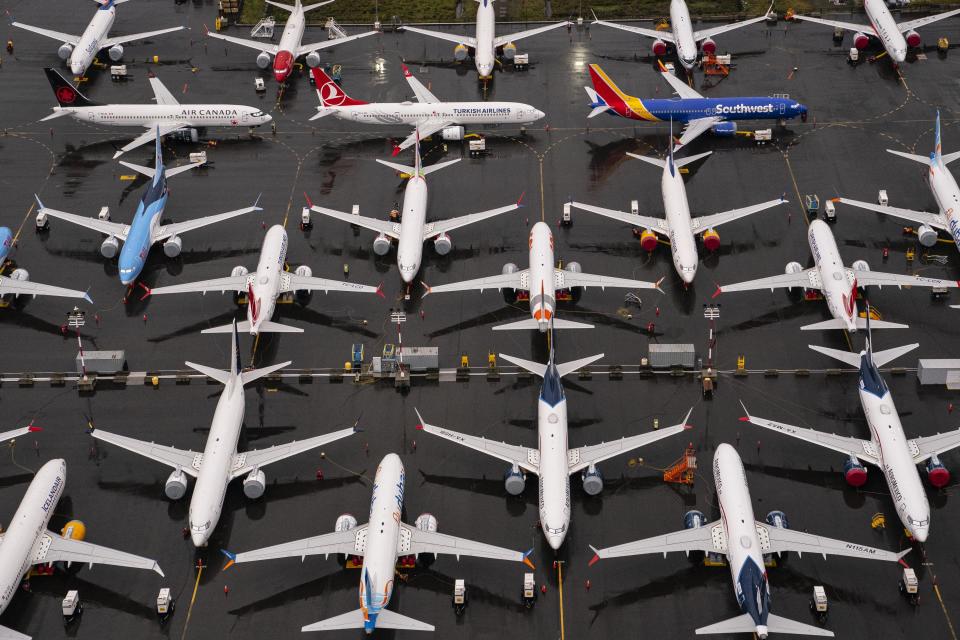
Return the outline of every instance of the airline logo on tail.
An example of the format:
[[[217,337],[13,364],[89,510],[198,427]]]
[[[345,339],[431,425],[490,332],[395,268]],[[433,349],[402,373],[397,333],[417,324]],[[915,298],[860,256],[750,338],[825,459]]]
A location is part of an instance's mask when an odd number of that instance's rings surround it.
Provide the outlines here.
[[[660,121],[643,104],[641,100],[633,96],[629,96],[620,90],[617,86],[597,64],[591,64],[589,67],[592,85],[598,99],[595,107],[606,106],[616,114],[627,118],[651,121]]]
[[[61,86],[56,89],[56,99],[62,104],[70,104],[74,103],[77,97],[77,93],[76,90],[69,86]]]
[[[368,104],[365,102],[356,100],[348,96],[335,81],[331,78],[320,68],[316,67],[311,70],[313,75],[318,97],[323,107],[331,107],[354,106]]]

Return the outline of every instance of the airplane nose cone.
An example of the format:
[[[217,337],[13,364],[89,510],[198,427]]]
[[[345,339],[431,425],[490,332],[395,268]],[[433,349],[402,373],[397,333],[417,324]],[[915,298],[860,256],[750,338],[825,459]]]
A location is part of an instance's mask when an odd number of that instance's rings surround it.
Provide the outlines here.
[[[564,541],[564,535],[551,535],[547,534],[547,541],[549,545],[554,551],[558,551],[562,545]]]
[[[696,273],[695,269],[691,270],[684,269],[680,274],[681,278],[685,284],[689,284],[693,282]]]
[[[914,527],[911,532],[914,539],[915,540],[920,543],[924,543],[927,539],[929,535],[929,526],[924,526],[922,527]]]
[[[480,75],[486,78],[491,76],[492,72],[493,64],[484,64],[482,65],[478,65],[478,71]]]
[[[543,111],[539,110],[535,110],[536,119],[539,120],[545,117],[545,113]]]
[[[900,63],[905,61],[906,55],[906,49],[898,49],[893,52],[892,57],[895,62]]]
[[[83,64],[73,63],[70,66],[71,72],[76,76],[82,76],[84,72]]]
[[[208,540],[206,534],[203,532],[191,531],[191,538],[193,543],[196,548],[200,548],[206,545]]]

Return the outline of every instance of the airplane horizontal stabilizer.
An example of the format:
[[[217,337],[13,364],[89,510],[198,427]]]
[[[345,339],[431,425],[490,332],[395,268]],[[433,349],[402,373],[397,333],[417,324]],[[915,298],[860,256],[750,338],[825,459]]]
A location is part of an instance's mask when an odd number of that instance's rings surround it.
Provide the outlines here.
[[[872,357],[874,364],[878,367],[880,367],[919,347],[918,343],[911,344],[880,351],[873,352]]]
[[[508,330],[539,329],[539,323],[531,317],[526,319],[515,322],[491,327],[493,331]],[[594,325],[565,320],[554,317],[553,324],[553,329],[593,329]]]
[[[247,384],[288,366],[293,363],[291,360],[266,367],[242,372],[240,375],[242,383]]]
[[[365,628],[363,613],[359,609],[302,627],[301,632],[340,630],[360,628]],[[376,616],[375,626],[380,628],[401,629],[415,631],[434,631],[434,626],[406,617],[383,608]]]
[[[286,325],[271,321],[266,321],[260,324],[260,332],[279,333],[303,333],[303,329]]]
[[[197,162],[175,167],[165,168],[164,173],[164,177],[168,179],[181,173],[200,166],[205,162]],[[144,166],[124,161],[119,161],[120,164],[152,179],[156,173],[154,168]]]
[[[562,377],[579,370],[604,357],[605,354],[601,353],[595,355],[568,362],[557,364],[556,367],[559,375]]]
[[[844,330],[848,327],[843,320],[837,319],[832,319],[800,327],[802,331],[815,330]],[[891,329],[908,328],[908,325],[901,324],[876,320],[871,320],[871,329]],[[858,329],[866,329],[866,319],[857,317],[856,324]]]
[[[540,377],[544,377],[546,372],[547,365],[500,353],[499,357]]]
[[[229,371],[218,369],[217,368],[198,364],[187,361],[185,364],[189,367],[219,382],[224,385],[228,383],[231,375]]]
[[[795,621],[772,614],[768,614],[767,626],[769,633],[775,633],[818,636],[825,637],[835,637],[833,632],[823,628]]]
[[[0,639],[5,640],[31,640],[31,636],[20,633],[14,630],[4,626],[0,626]]]
[[[234,324],[227,324],[202,330],[201,333],[206,334],[233,333]],[[249,332],[250,328],[250,322],[245,320],[244,321],[236,322],[236,328],[237,332]]]
[[[702,635],[728,633],[751,633],[756,630],[756,626],[753,620],[749,614],[742,614],[742,615],[696,629],[695,634]]]
[[[870,325],[871,329],[904,329],[909,328],[907,324],[896,323],[878,320],[871,320]],[[865,318],[859,317],[856,320],[857,329],[866,329],[867,327]]]

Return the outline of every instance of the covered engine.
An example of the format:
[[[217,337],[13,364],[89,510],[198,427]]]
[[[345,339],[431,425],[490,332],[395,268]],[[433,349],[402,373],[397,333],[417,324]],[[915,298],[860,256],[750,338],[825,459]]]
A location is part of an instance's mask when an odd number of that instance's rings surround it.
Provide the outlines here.
[[[61,59],[65,61],[69,59],[71,55],[73,50],[73,46],[69,44],[65,43],[58,48],[58,55]]]
[[[508,288],[503,288],[502,292],[504,299],[507,304],[512,304],[516,303],[518,297],[517,290]],[[518,266],[514,263],[506,263],[502,268],[502,274],[505,275],[515,273],[518,271]]]
[[[509,494],[514,496],[519,495],[524,491],[526,478],[524,474],[517,465],[512,465],[505,474],[504,479],[505,490]]]
[[[86,531],[86,526],[81,520],[70,520],[65,524],[60,533],[62,538],[69,540],[82,541],[85,539]],[[77,572],[83,567],[82,563],[60,562],[56,563],[61,569]]]
[[[857,488],[862,486],[866,483],[868,476],[868,471],[855,456],[850,456],[845,462],[843,468],[844,478],[848,485]]]
[[[312,297],[312,291],[304,289],[296,290],[296,299],[302,304],[308,303]],[[312,278],[312,269],[306,265],[300,265],[295,269],[295,273],[298,277],[305,278]]]
[[[119,250],[119,240],[113,236],[108,236],[102,243],[100,249],[102,256],[108,259],[114,258],[117,254]]]
[[[24,282],[28,281],[30,277],[29,273],[26,269],[22,268],[16,268],[11,274],[11,279],[20,281]]]
[[[799,273],[803,271],[803,266],[799,262],[793,261],[786,264],[785,273],[788,274],[794,274]]]
[[[109,48],[108,53],[110,60],[116,62],[120,61],[123,57],[124,49],[119,43]]]
[[[243,482],[243,490],[246,497],[250,499],[258,499],[265,493],[265,473],[256,466],[245,478]]]
[[[865,50],[869,44],[869,37],[861,32],[856,32],[853,37],[853,46],[859,50]]]
[[[247,275],[249,273],[247,268],[243,266],[237,266],[232,269],[231,273],[231,277],[238,277]]]
[[[385,255],[390,251],[391,243],[389,237],[381,233],[373,240],[373,249],[375,254],[379,256]]]
[[[655,233],[648,229],[644,229],[640,235],[640,242],[642,249],[651,252],[657,247],[657,237]]]
[[[342,532],[354,529],[358,523],[357,519],[351,514],[343,514],[337,517],[334,532]]]
[[[737,132],[737,122],[727,121],[729,122],[719,122],[711,127],[711,132],[715,135],[721,137],[733,137]]]
[[[773,510],[768,513],[765,519],[767,524],[773,527],[781,529],[790,529],[788,520],[785,512],[778,510]],[[788,557],[788,552],[781,552],[776,555],[781,563],[786,561]],[[765,554],[765,561],[768,556]]]
[[[709,55],[715,55],[717,47],[716,43],[712,38],[707,38],[701,42],[700,48],[703,53]]]
[[[599,470],[592,463],[587,469],[583,471],[581,476],[584,492],[591,496],[599,495],[603,489],[603,476]]]
[[[928,225],[922,223],[917,230],[917,237],[920,244],[926,247],[931,247],[936,244],[938,237],[937,231]]]
[[[457,126],[450,126],[442,129],[441,134],[442,139],[446,141],[459,141],[463,140],[465,132],[464,127],[459,125]]]
[[[163,249],[165,256],[169,258],[174,258],[180,255],[182,248],[182,238],[176,235],[173,235],[163,243]]]
[[[927,476],[931,485],[939,489],[948,485],[950,481],[951,477],[950,471],[942,464],[937,455],[932,455],[926,466]]]
[[[197,129],[191,127],[172,132],[166,136],[170,139],[185,142],[190,142],[195,143],[199,141],[199,133]]]
[[[449,254],[452,248],[452,239],[447,233],[442,233],[434,238],[434,248],[437,254],[443,256]]]
[[[699,529],[707,524],[707,520],[703,512],[696,510],[690,510],[684,514],[683,519],[684,529]],[[688,554],[688,557],[691,562],[699,564],[703,560],[705,553],[702,551],[693,551]]]
[[[438,521],[436,517],[429,513],[421,513],[416,519],[414,524],[418,530],[430,533],[436,533],[438,530]]]
[[[860,259],[853,262],[851,266],[854,271],[861,271],[865,272],[870,271],[869,265],[864,259]]]
[[[462,44],[458,44],[454,49],[454,59],[459,62],[465,61],[469,54],[469,49],[466,45]]]
[[[906,43],[910,47],[915,48],[920,47],[922,43],[922,39],[919,33],[914,30],[911,30],[904,35]]]
[[[270,66],[271,61],[271,57],[267,52],[262,52],[257,55],[256,62],[257,66],[261,69],[265,69]]]
[[[572,300],[575,304],[578,303],[583,293],[583,287],[570,287],[569,289]],[[582,268],[579,262],[573,261],[566,264],[565,270],[572,273],[582,273]]]
[[[664,41],[659,39],[655,39],[651,46],[651,52],[656,56],[664,56],[667,51],[667,46]]]
[[[185,495],[187,488],[187,476],[181,469],[176,469],[169,476],[165,484],[164,490],[167,497],[172,500],[179,500]]]
[[[509,61],[513,60],[516,54],[517,48],[514,42],[510,42],[505,44],[502,49],[503,57]]]
[[[307,65],[311,68],[315,68],[319,66],[321,62],[320,55],[315,51],[308,54],[305,58]]]
[[[720,246],[720,236],[718,232],[711,228],[704,232],[702,236],[703,244],[704,248],[709,251],[716,251]]]

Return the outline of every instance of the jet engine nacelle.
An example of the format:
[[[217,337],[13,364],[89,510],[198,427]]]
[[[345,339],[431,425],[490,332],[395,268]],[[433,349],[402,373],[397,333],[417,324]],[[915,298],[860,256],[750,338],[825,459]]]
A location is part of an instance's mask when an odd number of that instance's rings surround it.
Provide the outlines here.
[[[175,258],[181,253],[182,247],[182,241],[181,237],[174,235],[164,242],[163,249],[165,256],[169,258]]]
[[[731,137],[735,135],[738,130],[736,122],[729,121],[725,122],[721,122],[716,124],[711,127],[711,132],[718,137]]]
[[[434,248],[437,254],[443,256],[449,254],[452,248],[452,239],[447,233],[442,233],[434,238]]]
[[[854,456],[850,456],[844,464],[843,469],[844,478],[848,485],[857,488],[862,486],[867,482],[868,472],[864,465]]]
[[[73,50],[73,46],[69,44],[63,43],[58,49],[58,55],[61,59],[65,61],[69,59],[71,55]]]
[[[517,290],[509,288],[502,289],[502,293],[504,300],[507,304],[515,304],[518,297]],[[518,270],[518,266],[514,263],[505,263],[501,272],[504,275],[516,273]]]
[[[199,133],[197,129],[191,127],[172,132],[167,137],[174,140],[186,142],[191,142],[195,143],[199,141]]]
[[[243,266],[237,266],[232,269],[231,273],[231,277],[239,277],[244,276],[248,274],[248,269]]]
[[[442,129],[441,134],[442,139],[448,141],[459,141],[463,140],[465,132],[464,126],[450,126]]]
[[[312,294],[313,292],[308,289],[300,289],[296,291],[296,300],[302,305],[307,305],[312,298]],[[295,269],[295,273],[298,277],[305,278],[312,278],[312,269],[306,265],[300,265]]]
[[[569,290],[574,304],[578,303],[584,291],[583,287],[570,287]],[[572,273],[582,273],[582,268],[579,262],[573,261],[566,264],[565,270]]]
[[[28,271],[23,268],[16,268],[11,274],[11,279],[25,282],[29,280],[30,276]]]
[[[648,229],[644,229],[640,235],[640,242],[642,249],[651,252],[657,247],[657,237],[655,233]]]
[[[123,57],[124,49],[119,43],[109,48],[108,55],[111,61],[116,62],[120,61]]]
[[[595,465],[591,464],[587,469],[582,472],[582,481],[584,492],[591,496],[599,495],[603,489],[603,477],[601,472]]]
[[[256,62],[257,66],[261,69],[266,69],[270,65],[271,61],[271,57],[267,52],[262,52],[256,57]]]
[[[704,248],[709,251],[716,251],[720,246],[720,236],[718,232],[712,228],[705,231],[702,236]]]
[[[438,521],[436,517],[429,513],[422,513],[415,519],[415,527],[419,530],[430,533],[436,533],[438,530]]]
[[[171,473],[166,482],[164,490],[167,497],[172,500],[179,500],[185,495],[187,488],[187,476],[182,470],[178,469]]]
[[[454,49],[454,59],[458,62],[462,62],[468,57],[469,53],[469,49],[466,45],[458,44]]]
[[[504,58],[509,61],[513,60],[516,54],[517,48],[513,42],[509,42],[503,46],[502,51]]]
[[[712,38],[708,38],[703,40],[700,46],[702,52],[708,55],[712,55],[715,54],[717,47],[716,43]]]
[[[788,274],[794,274],[799,273],[803,271],[803,266],[799,262],[793,261],[786,264],[785,273]]]
[[[667,49],[667,45],[663,40],[655,39],[651,46],[651,52],[656,56],[665,56]]]
[[[856,32],[853,37],[853,46],[859,50],[865,50],[869,44],[869,37],[861,32]]]
[[[117,255],[119,248],[119,240],[113,236],[109,236],[101,243],[100,251],[102,256],[108,259],[112,259]]]
[[[301,265],[296,268],[295,273],[298,277],[308,278],[312,277],[312,270],[309,266],[305,265]]]
[[[257,467],[252,470],[246,477],[243,482],[243,489],[245,496],[249,499],[258,499],[264,494],[265,488],[265,473]]]
[[[512,465],[505,474],[504,479],[505,488],[508,494],[515,496],[520,494],[524,491],[526,475],[521,471],[517,465]]]
[[[82,521],[78,520],[69,520],[64,526],[61,531],[61,537],[70,540],[82,541],[85,539],[86,527]]]
[[[853,270],[866,272],[870,270],[869,264],[864,259],[860,259],[853,262],[851,266]]]
[[[926,466],[927,476],[931,485],[939,489],[948,485],[950,481],[951,477],[950,471],[942,464],[938,456],[934,455],[929,460]]]
[[[336,521],[334,531],[339,533],[354,529],[358,523],[357,519],[351,514],[341,514]]]
[[[785,512],[778,510],[773,510],[768,513],[765,519],[767,524],[773,527],[781,529],[790,529],[788,520]],[[781,552],[776,555],[781,563],[786,561],[788,557],[788,552]],[[764,558],[766,563],[767,558],[771,556],[765,554]]]
[[[906,43],[909,47],[915,48],[920,47],[922,43],[922,39],[919,33],[918,34],[915,30],[911,30],[904,35]]]
[[[931,247],[935,245],[938,238],[938,232],[927,224],[921,224],[917,230],[917,237],[920,244],[926,247]]]
[[[375,254],[379,256],[385,255],[390,251],[391,243],[389,237],[381,233],[373,240],[373,249]]]
[[[703,512],[696,510],[690,510],[684,514],[683,519],[684,529],[699,529],[707,524],[707,519]],[[695,551],[688,554],[688,559],[692,562],[698,564],[704,559],[705,555],[703,551]]]
[[[307,65],[311,68],[315,68],[319,66],[321,62],[320,55],[315,51],[308,54],[305,58]]]

